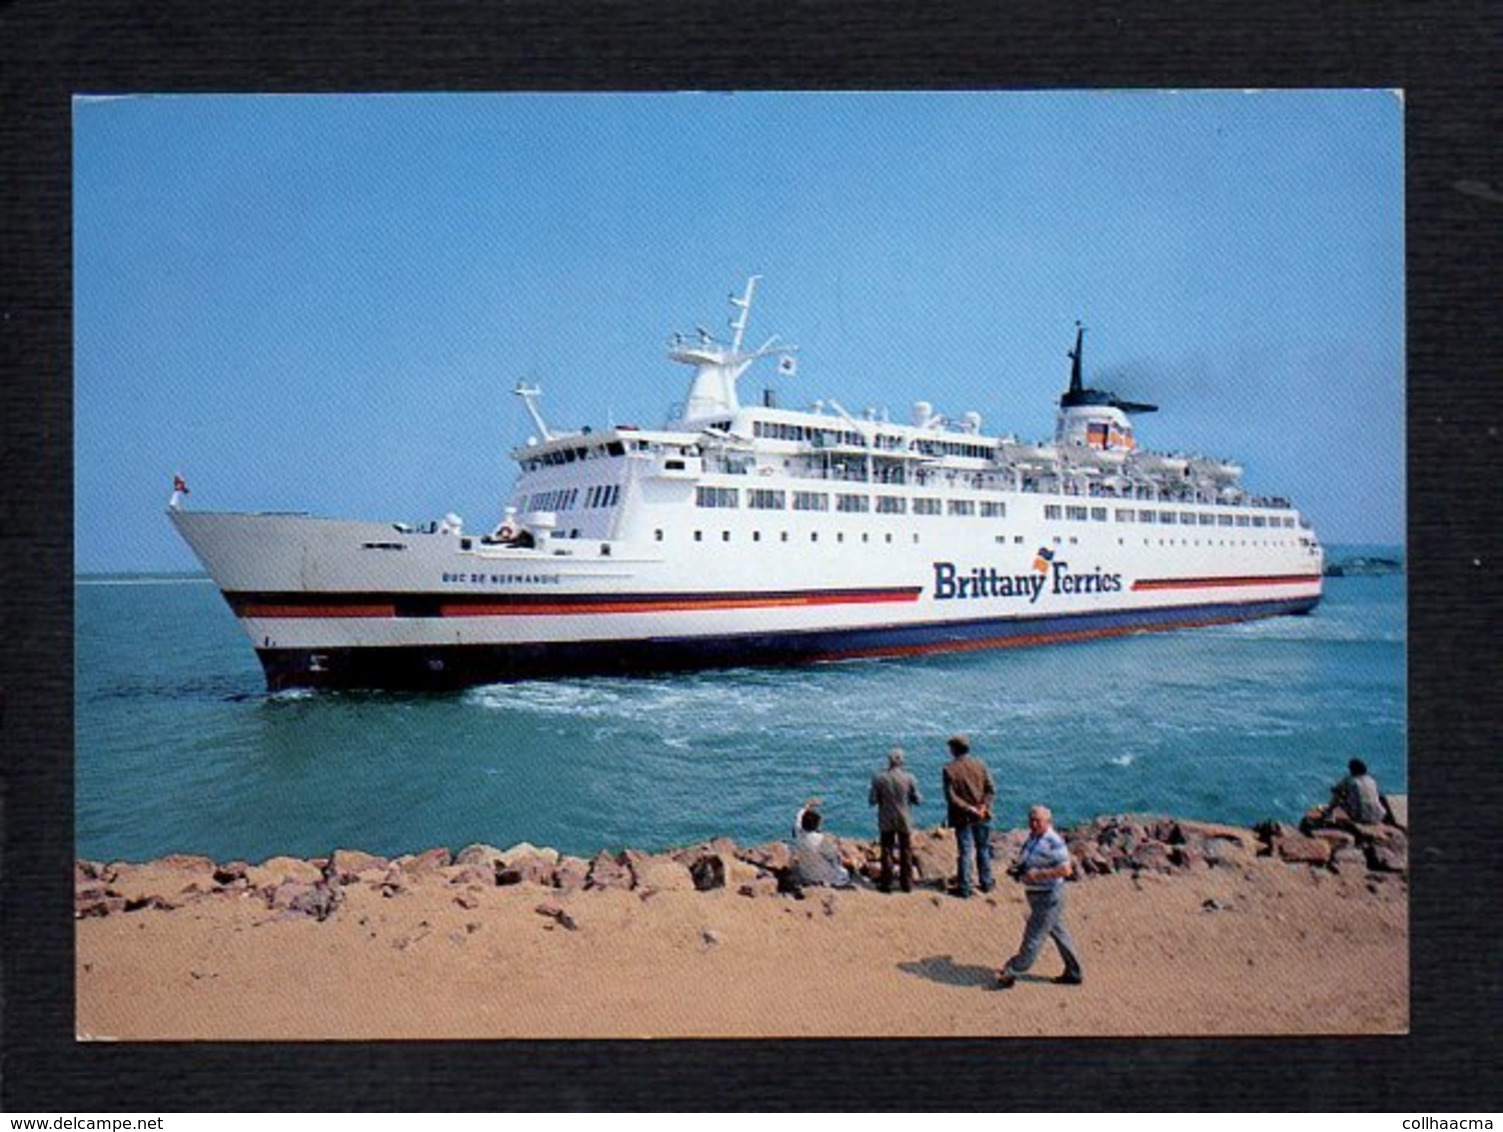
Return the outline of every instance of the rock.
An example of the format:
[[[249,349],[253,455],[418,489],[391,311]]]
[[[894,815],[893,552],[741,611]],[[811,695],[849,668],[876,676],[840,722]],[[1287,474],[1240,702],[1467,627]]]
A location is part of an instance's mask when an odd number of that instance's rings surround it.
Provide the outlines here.
[[[452,864],[453,860],[450,851],[444,847],[435,847],[414,855],[406,855],[396,858],[392,863],[397,867],[409,878],[414,880],[435,875]]]
[[[1112,861],[1095,843],[1083,840],[1079,840],[1069,844],[1076,876],[1105,875],[1113,871]]]
[[[770,875],[765,875],[739,885],[736,890],[737,894],[744,897],[753,898],[776,896],[779,891],[779,883],[777,877]]]
[[[321,922],[327,919],[338,905],[341,898],[338,889],[326,883],[309,884],[297,881],[283,881],[273,892],[269,901],[269,907],[274,910],[312,917]]]
[[[704,853],[687,866],[689,871],[694,889],[698,891],[708,891],[726,886],[726,863],[723,857],[715,853]]]
[[[1301,833],[1311,836],[1315,830],[1328,824],[1327,809],[1323,806],[1313,806],[1302,815],[1298,827]]]
[[[1242,867],[1248,859],[1256,855],[1256,841],[1248,840],[1252,843],[1212,836],[1201,843],[1201,852],[1207,864],[1211,867]]]
[[[736,855],[739,859],[767,872],[776,874],[786,872],[792,865],[792,854],[789,846],[782,842],[773,842],[761,846],[740,850]]]
[[[1171,843],[1173,837],[1178,829],[1178,823],[1175,819],[1161,818],[1145,821],[1144,826],[1145,832],[1150,839],[1167,844]]]
[[[337,883],[346,885],[358,882],[361,873],[374,869],[385,869],[389,863],[387,859],[357,850],[337,849],[332,853],[327,871]]]
[[[547,903],[536,906],[535,912],[539,914],[552,919],[567,930],[573,931],[578,929],[578,924],[566,910],[556,904]]]
[[[754,865],[750,863],[733,856],[717,853],[725,865],[726,875],[726,886],[731,887],[746,883],[750,883],[768,874]]]
[[[470,911],[479,905],[479,898],[474,891],[466,890],[455,895],[454,902],[459,906]]]
[[[1252,830],[1225,824],[1182,820],[1174,823],[1169,841],[1175,844],[1191,844],[1215,840],[1229,841],[1238,845],[1249,854],[1256,854],[1259,839]]]
[[[180,854],[138,865],[122,865],[115,868],[108,886],[110,895],[123,897],[127,903],[127,910],[134,910],[156,901],[176,906],[184,902],[184,896],[206,893],[214,888],[215,863],[207,858],[190,858]]]
[[[1316,838],[1330,843],[1333,855],[1338,850],[1354,846],[1356,841],[1355,835],[1345,830],[1330,828],[1317,828],[1310,835]]]
[[[934,830],[914,833],[911,839],[912,852],[916,881],[925,885],[943,887],[954,874],[956,857],[953,834],[946,831]]]
[[[1169,847],[1160,841],[1150,839],[1139,842],[1127,856],[1127,865],[1136,872],[1169,873],[1173,867]]]
[[[1262,852],[1271,852],[1273,843],[1287,837],[1298,837],[1303,836],[1297,828],[1281,821],[1265,820],[1254,827],[1256,835],[1265,848]]]
[[[1367,871],[1367,857],[1364,851],[1353,846],[1336,848],[1333,852],[1329,864],[1332,871],[1339,873]]]
[[[408,877],[399,866],[393,863],[389,868],[379,887],[383,897],[390,898],[395,896],[406,890],[408,883]]]
[[[634,881],[630,867],[622,860],[618,860],[602,850],[591,862],[585,883],[585,889],[607,888],[632,889]]]
[[[248,868],[246,875],[251,886],[258,889],[274,889],[286,880],[312,884],[322,880],[322,870],[308,861],[284,856],[271,858],[259,865]]]
[[[701,933],[701,938],[704,944],[708,947],[713,947],[721,942],[722,936],[720,932],[714,929],[704,929]]]
[[[991,841],[995,860],[1006,863],[1013,861],[1018,857],[1028,836],[1026,830],[1017,829],[993,834]],[[1081,840],[1090,840],[1088,837]]]
[[[1388,836],[1369,842],[1365,847],[1366,859],[1369,867],[1373,872],[1386,873],[1408,873],[1408,838],[1403,832],[1393,827],[1389,827]]]
[[[495,863],[494,884],[506,886],[522,883],[528,883],[550,888],[554,882],[556,858],[551,859],[535,852],[517,852]]]
[[[195,855],[179,854],[169,854],[159,859],[154,863],[166,868],[194,873],[205,873],[212,874],[216,866],[214,861],[207,857]]]
[[[1289,863],[1320,865],[1328,865],[1333,849],[1332,843],[1319,838],[1305,836],[1297,832],[1292,832],[1287,835],[1276,839],[1271,843],[1273,852],[1279,859]]]
[[[553,887],[565,892],[573,891],[584,887],[589,871],[589,862],[577,857],[562,857],[553,872],[552,881]]]
[[[127,899],[124,905],[124,912],[133,912],[145,909],[154,909],[164,911],[172,911],[181,905],[162,896],[148,896],[133,900]]]
[[[522,842],[515,845],[500,854],[509,864],[514,858],[531,857],[543,858],[550,866],[557,865],[561,857],[557,850],[550,848],[540,848],[526,842]]]
[[[78,859],[75,863],[75,885],[83,881],[101,880],[105,867],[99,863]]]
[[[496,861],[504,858],[506,854],[501,850],[489,845],[477,843],[466,846],[455,856],[455,865],[477,865],[493,870]]]
[[[1099,827],[1095,839],[1099,845],[1113,856],[1119,856],[1129,860],[1140,845],[1154,840],[1144,822],[1128,815],[1098,819],[1093,825]]]
[[[665,892],[695,891],[697,887],[696,881],[687,867],[667,856],[644,857],[633,864],[635,888],[646,891]]]
[[[1381,799],[1384,806],[1386,822],[1407,833],[1409,829],[1408,806],[1408,795],[1383,795]]]
[[[1207,862],[1202,845],[1189,844],[1170,845],[1169,850],[1170,863],[1176,868],[1189,869],[1199,866],[1206,866]]]
[[[716,837],[710,841],[706,847],[708,851],[729,860],[737,857],[739,850],[737,845],[732,839],[725,837]]]
[[[124,912],[126,908],[126,900],[121,897],[108,895],[104,889],[95,889],[75,896],[75,918],[79,919],[105,916],[113,913]]]
[[[443,871],[450,885],[474,886],[483,888],[496,886],[498,872],[494,865],[477,863],[455,865]]]
[[[251,867],[247,862],[237,860],[217,866],[212,875],[214,883],[223,887],[249,885],[248,873]]]

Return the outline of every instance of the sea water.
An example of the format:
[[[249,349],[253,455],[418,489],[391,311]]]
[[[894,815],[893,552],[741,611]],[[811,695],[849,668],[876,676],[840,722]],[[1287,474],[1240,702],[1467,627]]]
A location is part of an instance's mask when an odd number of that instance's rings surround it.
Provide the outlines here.
[[[902,659],[631,678],[586,678],[500,684],[446,694],[267,692],[252,650],[213,585],[203,578],[84,577],[76,585],[76,837],[79,856],[137,861],[175,851],[251,860],[355,848],[385,855],[479,842],[505,847],[524,840],[582,856],[629,846],[652,851],[725,834],[748,845],[785,837],[797,806],[810,796],[822,797],[829,827],[842,836],[875,836],[867,784],[890,747],[902,746],[925,798],[916,815],[927,826],[944,818],[940,781],[947,736],[963,731],[997,780],[1000,825],[1020,825],[1030,803],[1049,803],[1062,825],[1109,812],[1160,813],[1247,825],[1268,817],[1290,820],[1326,797],[1352,755],[1363,757],[1388,793],[1406,787],[1405,596],[1403,576],[1327,578],[1323,603],[1308,616],[1054,646]]]

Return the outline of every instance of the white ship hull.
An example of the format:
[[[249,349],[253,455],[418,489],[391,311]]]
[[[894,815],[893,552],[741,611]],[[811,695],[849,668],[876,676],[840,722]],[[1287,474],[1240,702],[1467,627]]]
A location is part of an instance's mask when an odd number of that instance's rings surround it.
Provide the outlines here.
[[[174,521],[221,588],[259,655],[270,687],[449,687],[506,679],[824,660],[1038,644],[1227,622],[1310,610],[1321,595],[1321,561],[1294,537],[1262,540],[1165,536],[1152,526],[1125,535],[1109,524],[1059,536],[1034,524],[1004,524],[981,530],[974,521],[938,519],[913,542],[912,524],[847,524],[809,519],[771,523],[743,512],[680,532],[686,545],[634,555],[618,543],[603,557],[598,544],[572,539],[566,554],[495,547],[448,533],[400,534],[391,525],[299,517],[173,512]],[[1038,550],[1051,548],[1055,558],[1038,569]]]
[[[1082,385],[1079,334],[1053,446],[986,437],[975,412],[955,426],[919,402],[911,425],[824,411],[741,406],[735,380],[769,349],[741,351],[755,281],[739,301],[734,343],[679,344],[669,356],[696,368],[684,409],[660,431],[621,426],[596,433],[552,434],[536,409],[537,390],[519,388],[540,434],[513,453],[521,471],[501,525],[487,537],[462,534],[457,518],[418,532],[401,524],[185,510],[176,491],[168,514],[223,593],[250,638],[272,687],[442,688],[508,679],[901,655],[1057,642],[1308,612],[1320,599],[1323,561],[1319,543],[1287,501],[1251,498],[1235,486],[1236,466],[1138,450],[1128,414],[1155,410]]]

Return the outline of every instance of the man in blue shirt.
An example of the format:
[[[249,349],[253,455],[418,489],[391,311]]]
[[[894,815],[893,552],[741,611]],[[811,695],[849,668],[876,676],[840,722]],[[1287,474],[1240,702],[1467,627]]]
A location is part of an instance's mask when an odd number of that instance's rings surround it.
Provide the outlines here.
[[[1007,989],[1015,984],[1017,975],[1030,969],[1047,938],[1053,938],[1065,963],[1065,971],[1053,982],[1075,986],[1083,982],[1082,968],[1069,933],[1063,922],[1065,878],[1072,874],[1073,868],[1067,844],[1053,828],[1051,810],[1037,804],[1030,810],[1028,818],[1029,836],[1011,873],[1024,884],[1030,912],[1020,949],[996,975],[998,988]]]

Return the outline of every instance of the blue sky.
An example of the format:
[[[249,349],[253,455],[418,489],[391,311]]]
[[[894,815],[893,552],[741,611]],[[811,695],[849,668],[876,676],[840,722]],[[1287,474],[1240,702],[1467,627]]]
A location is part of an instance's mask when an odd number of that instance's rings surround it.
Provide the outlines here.
[[[1326,541],[1402,541],[1404,508],[1403,150],[1401,98],[1384,91],[129,97],[74,102],[76,567],[81,571],[195,568],[162,514],[174,470],[188,477],[192,506],[424,521],[455,510],[474,528],[493,525],[514,476],[508,451],[532,430],[511,389],[520,378],[543,386],[543,413],[558,428],[626,421],[655,426],[686,392],[688,371],[664,357],[672,331],[726,324],[726,294],[764,275],[747,341],[775,334],[800,346],[798,375],[780,379],[769,362],[742,380],[748,398],[772,383],[786,406],[834,398],[851,410],[884,405],[903,420],[917,399],[953,416],[975,408],[991,433],[1049,434],[1077,317],[1087,323],[1086,372],[1094,384],[1162,407],[1136,422],[1145,445],[1237,458],[1252,490],[1291,495]]]

